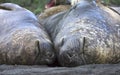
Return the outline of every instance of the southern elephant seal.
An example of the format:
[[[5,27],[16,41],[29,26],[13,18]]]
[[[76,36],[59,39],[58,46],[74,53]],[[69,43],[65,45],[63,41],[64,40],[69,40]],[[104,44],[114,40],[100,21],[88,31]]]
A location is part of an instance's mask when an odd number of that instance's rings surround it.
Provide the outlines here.
[[[68,11],[63,14],[63,13],[55,15],[54,15],[48,18],[46,22],[42,22],[44,23],[44,25],[51,35],[52,39],[54,43],[59,63],[63,66],[75,66],[87,64],[93,64],[112,63],[120,63],[120,15],[107,7],[104,6],[100,4],[96,4],[95,1],[91,0],[81,0],[78,4],[74,6]],[[57,19],[59,20],[56,20]]]
[[[54,61],[55,56],[53,50],[53,45],[48,35],[45,30],[39,23],[37,19],[33,13],[26,9],[21,7],[18,5],[11,3],[2,3],[4,4],[0,4],[0,64],[14,64],[27,65],[40,64],[38,65],[52,64]]]

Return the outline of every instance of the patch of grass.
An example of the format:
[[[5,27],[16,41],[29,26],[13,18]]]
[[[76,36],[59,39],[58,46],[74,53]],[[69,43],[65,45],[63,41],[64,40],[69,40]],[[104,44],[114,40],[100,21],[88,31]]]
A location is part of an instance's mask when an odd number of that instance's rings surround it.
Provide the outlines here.
[[[28,9],[32,11],[33,13],[38,14],[43,11],[44,7],[44,6],[48,0],[0,0],[0,3],[4,3],[7,2],[19,4],[19,5]],[[115,5],[120,6],[120,0],[101,0],[104,1],[105,4],[108,5]]]
[[[120,0],[101,0],[107,5],[113,5],[120,6]]]
[[[46,4],[47,0],[0,0],[0,3],[10,3],[8,2],[13,3],[15,3],[20,5],[21,6],[26,8],[30,10],[36,14],[40,14],[38,13],[42,12],[43,8],[44,10],[44,5]]]

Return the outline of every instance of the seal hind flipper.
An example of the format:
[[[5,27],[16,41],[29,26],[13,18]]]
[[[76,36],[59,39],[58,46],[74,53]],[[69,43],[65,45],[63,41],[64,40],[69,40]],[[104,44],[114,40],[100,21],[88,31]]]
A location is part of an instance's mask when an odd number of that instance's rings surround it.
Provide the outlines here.
[[[115,12],[120,15],[120,7],[108,7]]]

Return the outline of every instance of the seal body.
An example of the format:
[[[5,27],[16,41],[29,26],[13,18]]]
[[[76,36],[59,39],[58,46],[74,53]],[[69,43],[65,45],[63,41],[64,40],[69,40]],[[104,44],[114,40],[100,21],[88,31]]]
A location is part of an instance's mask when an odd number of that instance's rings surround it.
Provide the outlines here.
[[[58,58],[60,63],[64,66],[73,66],[86,64],[90,64],[97,63],[95,64],[101,63],[99,64],[106,63],[119,63],[120,56],[120,36],[119,32],[120,28],[120,15],[106,7],[102,6],[96,6],[96,4],[92,3],[86,1],[85,3],[84,1],[82,6],[82,2],[79,4],[67,14],[65,15],[63,20],[56,26],[56,30],[54,31],[58,30],[59,31],[55,33],[56,36],[54,41],[56,49],[58,49]],[[57,28],[58,27],[60,28]]]
[[[68,11],[61,15],[60,13],[56,15],[51,16],[46,23],[43,23],[46,25],[44,25],[50,33],[55,46],[56,51],[58,60],[61,65],[64,66],[75,66],[87,64],[96,64],[115,63],[119,63],[120,57],[120,15],[112,10],[100,4],[97,4],[91,1],[83,0],[82,1],[77,4],[77,5],[73,7]],[[56,18],[59,17],[59,20],[55,21],[54,19]],[[52,21],[52,25],[51,23]]]
[[[18,5],[11,3],[3,3],[5,4],[0,4],[0,64],[26,64],[30,65],[37,64],[49,64],[53,63],[54,59],[53,45],[48,35],[45,30],[39,23],[37,19],[33,13],[26,9],[21,7]]]

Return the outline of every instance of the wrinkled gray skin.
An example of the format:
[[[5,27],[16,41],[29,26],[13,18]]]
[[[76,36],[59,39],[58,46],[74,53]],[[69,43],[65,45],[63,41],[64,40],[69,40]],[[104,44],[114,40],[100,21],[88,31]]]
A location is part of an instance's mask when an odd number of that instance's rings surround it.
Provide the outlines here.
[[[26,9],[23,8],[15,4],[9,3],[3,3],[5,4],[0,4],[0,64],[25,64],[30,65],[37,64],[41,65],[42,64],[52,64],[54,60],[55,54],[54,56],[53,48],[53,44],[52,44],[48,35],[45,30],[39,23],[37,19],[34,14]]]
[[[49,32],[51,36],[55,46],[58,59],[59,63],[63,66],[76,66],[80,65],[97,63],[97,64],[101,63],[105,64],[106,63],[120,63],[120,15],[112,10],[106,7],[101,5],[95,4],[95,2],[85,0],[81,0],[81,2],[72,8],[68,11],[64,13],[59,13],[59,14],[49,17],[46,22],[43,22],[44,25]],[[57,15],[57,19],[59,19],[60,20],[55,20]],[[63,16],[60,15],[62,14]]]

